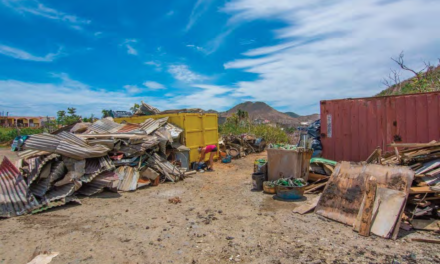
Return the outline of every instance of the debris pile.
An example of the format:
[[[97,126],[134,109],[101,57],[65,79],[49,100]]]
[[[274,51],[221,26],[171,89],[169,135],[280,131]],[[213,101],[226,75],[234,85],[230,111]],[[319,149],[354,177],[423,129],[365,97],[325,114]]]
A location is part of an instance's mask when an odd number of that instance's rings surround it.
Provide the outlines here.
[[[20,160],[14,165],[5,157],[0,166],[0,197],[3,197],[0,206],[0,217],[8,217],[39,212],[56,206],[60,206],[70,202],[80,203],[75,194],[90,196],[98,193],[106,189],[112,191],[132,191],[144,186],[157,184],[166,181],[176,182],[184,178],[186,169],[177,166],[167,160],[173,141],[183,130],[167,122],[167,118],[155,120],[151,118],[140,124],[117,124],[110,118],[106,118],[93,123],[77,123],[69,131],[59,131],[55,134],[39,134],[29,136],[23,144],[24,151],[19,154]]]
[[[243,134],[239,136],[231,135],[222,137],[219,141],[220,148],[228,153],[231,157],[236,159],[239,158],[244,157],[252,153],[258,153],[264,151],[266,145],[266,141],[262,138],[258,138],[254,136],[246,134]]]
[[[440,203],[440,143],[435,141],[425,144],[390,144],[396,151],[382,155],[381,149],[376,149],[364,163],[344,162],[336,163],[323,159],[312,159],[310,169],[309,180],[314,180],[316,188],[325,186],[323,193],[311,203],[300,208],[295,212],[302,213],[310,211],[316,206],[315,213],[345,224],[353,226],[353,229],[361,235],[366,236],[373,234],[385,238],[391,238],[396,239],[400,229],[430,230],[440,232],[440,224],[438,211]],[[305,193],[312,192],[309,185]],[[399,147],[404,149],[399,151]]]
[[[326,185],[330,177],[334,171],[337,162],[330,160],[322,158],[312,158],[310,161],[310,165],[308,181],[311,183],[306,187],[305,193],[320,193]]]
[[[428,229],[440,231],[440,221],[434,219],[439,219],[440,197],[440,142],[433,141],[425,144],[414,143],[416,144],[390,144],[395,149],[394,153],[390,153],[380,156],[380,150],[375,151],[370,157],[374,157],[375,152],[378,158],[372,158],[371,162],[379,163],[386,165],[398,165],[407,166],[413,170],[415,176],[410,191],[403,218],[405,224],[411,224],[414,229],[419,229],[424,230]],[[437,223],[436,227],[433,222]]]

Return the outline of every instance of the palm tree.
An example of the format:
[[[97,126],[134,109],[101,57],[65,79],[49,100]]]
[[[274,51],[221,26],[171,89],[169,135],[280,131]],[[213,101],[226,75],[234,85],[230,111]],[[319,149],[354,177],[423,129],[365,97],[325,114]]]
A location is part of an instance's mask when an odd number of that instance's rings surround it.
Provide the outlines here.
[[[68,108],[68,113],[69,115],[74,116],[76,113],[76,108],[70,107],[72,108]]]

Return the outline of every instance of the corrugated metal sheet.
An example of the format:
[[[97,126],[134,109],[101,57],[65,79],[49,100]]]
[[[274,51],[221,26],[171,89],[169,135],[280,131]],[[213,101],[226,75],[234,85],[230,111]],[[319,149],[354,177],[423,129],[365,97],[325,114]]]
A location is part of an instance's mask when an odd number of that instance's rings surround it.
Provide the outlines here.
[[[60,161],[54,161],[51,165],[51,170],[49,176],[45,178],[41,178],[41,177],[34,182],[30,185],[30,189],[33,194],[38,197],[43,197],[49,189],[53,184],[56,181],[63,178],[63,177],[67,172],[65,165],[64,167],[64,162]]]
[[[13,216],[22,215],[31,211],[39,206],[38,202],[29,190],[25,181],[23,177],[15,166],[5,157],[0,165],[0,217],[9,217]]]
[[[81,202],[77,197],[73,196],[69,196],[69,197],[62,198],[58,200],[52,201],[54,202],[49,202],[45,204],[43,204],[38,208],[32,211],[32,214],[38,213],[56,207],[62,206],[68,203],[73,202],[79,204],[81,204]]]
[[[118,190],[123,191],[133,191],[137,189],[137,183],[139,179],[139,173],[135,168],[127,166],[120,166],[115,172],[118,174],[119,178]]]
[[[85,172],[85,174],[81,177],[81,181],[86,183],[90,182],[97,176],[103,172],[106,171],[110,170],[115,168],[113,161],[107,156],[104,157],[91,159],[86,159]]]
[[[88,145],[85,140],[74,135],[66,132],[62,132],[59,135],[43,134],[32,135],[25,141],[24,145],[24,149],[30,149],[37,150],[48,151],[76,159],[81,160],[88,158],[100,157],[105,156],[110,149],[101,145],[91,146]]]
[[[140,125],[138,124],[124,124],[122,128],[121,128],[115,133],[126,133],[138,130],[140,129]]]
[[[49,192],[48,191],[44,197],[44,199],[45,203],[52,202],[66,197],[72,195],[75,191],[75,183],[70,183],[57,187],[52,188]]]
[[[36,158],[32,158],[27,161],[28,165],[28,169],[23,171],[27,172],[27,180],[28,186],[36,179],[37,179],[40,173],[44,166],[44,165],[53,160],[60,157],[60,156],[56,154],[52,154],[48,156],[41,156]]]
[[[103,191],[105,189],[103,188],[108,188],[112,190],[116,190],[119,182],[119,179],[118,174],[115,173],[110,171],[107,171],[100,174],[89,183],[83,184],[83,186],[77,192],[83,195],[90,196]]]
[[[386,151],[393,151],[387,145],[393,142],[414,143],[424,143],[440,139],[440,92],[394,96],[339,100],[321,101],[321,139],[323,146],[323,157],[334,160],[363,161],[379,146]]]
[[[148,134],[150,134],[152,133],[160,127],[160,123],[157,121],[151,118],[146,119],[144,122],[140,124],[140,130],[144,131]]]
[[[90,127],[89,130],[99,134],[110,133],[114,133],[123,127],[123,125],[113,122],[113,121],[106,118],[94,122]]]

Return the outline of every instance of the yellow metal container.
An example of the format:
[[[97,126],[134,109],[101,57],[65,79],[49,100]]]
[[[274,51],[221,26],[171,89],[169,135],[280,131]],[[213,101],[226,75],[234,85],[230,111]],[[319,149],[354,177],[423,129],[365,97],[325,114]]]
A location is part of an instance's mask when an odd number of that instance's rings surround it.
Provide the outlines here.
[[[177,114],[154,115],[146,116],[141,116],[122,118],[114,118],[115,122],[120,123],[124,121],[128,123],[141,123],[149,118],[158,119],[166,117],[170,117],[167,121],[183,129],[185,131],[181,134],[180,141],[190,149],[190,163],[199,160],[200,156],[198,152],[198,146],[216,145],[219,150],[218,141],[218,114],[212,114],[184,113],[179,113]],[[209,160],[209,155],[206,155],[206,160]],[[218,157],[218,151],[215,156],[216,160]]]

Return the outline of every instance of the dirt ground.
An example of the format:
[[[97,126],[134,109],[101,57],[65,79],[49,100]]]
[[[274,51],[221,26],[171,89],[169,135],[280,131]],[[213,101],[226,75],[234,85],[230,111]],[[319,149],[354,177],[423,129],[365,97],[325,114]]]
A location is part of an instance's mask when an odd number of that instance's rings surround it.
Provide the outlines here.
[[[82,205],[69,205],[38,214],[0,220],[0,263],[28,263],[36,248],[43,251],[55,251],[61,253],[50,263],[227,263],[231,262],[252,263],[440,263],[439,245],[411,242],[412,237],[439,238],[434,234],[427,232],[402,232],[396,241],[373,237],[361,237],[348,226],[326,219],[315,214],[297,215],[291,210],[303,202],[285,202],[274,200],[272,196],[258,192],[251,192],[251,174],[253,170],[253,160],[262,156],[252,155],[240,160],[235,160],[230,164],[216,164],[216,172],[200,173],[175,184],[168,183],[127,193],[104,193],[89,198],[81,197]],[[167,200],[177,196],[183,201],[178,204],[172,204]],[[4,155],[9,151],[2,149],[0,153],[0,159]],[[313,194],[306,199],[313,199]]]

